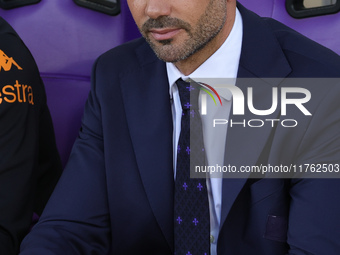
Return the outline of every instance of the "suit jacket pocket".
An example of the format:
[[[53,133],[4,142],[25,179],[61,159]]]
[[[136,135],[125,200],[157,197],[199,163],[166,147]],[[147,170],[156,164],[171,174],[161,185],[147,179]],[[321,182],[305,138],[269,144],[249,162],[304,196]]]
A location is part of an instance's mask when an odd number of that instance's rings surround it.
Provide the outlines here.
[[[272,215],[268,215],[265,233],[263,237],[275,241],[286,242],[287,238],[288,225],[288,221],[286,217]]]

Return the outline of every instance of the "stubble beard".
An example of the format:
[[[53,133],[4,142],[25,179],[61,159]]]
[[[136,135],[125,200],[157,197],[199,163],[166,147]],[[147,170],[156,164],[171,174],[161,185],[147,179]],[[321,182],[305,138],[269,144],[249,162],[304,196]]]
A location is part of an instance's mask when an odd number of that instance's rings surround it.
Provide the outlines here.
[[[142,27],[140,30],[142,34],[153,50],[158,58],[165,62],[170,62],[175,63],[186,59],[193,55],[209,44],[219,33],[222,29],[225,23],[227,17],[226,12],[226,1],[222,0],[211,0],[208,5],[203,15],[199,19],[195,28],[194,28],[188,23],[182,20],[165,16],[159,18],[154,20],[149,19]],[[152,28],[165,28],[168,27],[183,28],[189,37],[180,44],[174,44],[172,39],[168,40],[159,41],[155,43],[150,39],[150,35],[147,31]]]

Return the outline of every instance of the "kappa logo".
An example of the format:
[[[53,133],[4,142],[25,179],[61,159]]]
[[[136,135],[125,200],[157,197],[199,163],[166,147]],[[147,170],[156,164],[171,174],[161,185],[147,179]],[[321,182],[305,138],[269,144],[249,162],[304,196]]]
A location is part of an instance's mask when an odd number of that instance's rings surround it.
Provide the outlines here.
[[[23,70],[16,62],[12,57],[8,57],[1,49],[0,52],[0,73],[2,69],[5,71],[10,71],[12,69],[13,65],[19,70]]]

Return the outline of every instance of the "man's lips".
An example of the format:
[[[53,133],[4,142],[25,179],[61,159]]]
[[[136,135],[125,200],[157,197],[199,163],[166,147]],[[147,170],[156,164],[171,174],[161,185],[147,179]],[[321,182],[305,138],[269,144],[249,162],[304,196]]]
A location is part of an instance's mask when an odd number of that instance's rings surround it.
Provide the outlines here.
[[[181,28],[168,28],[166,29],[150,29],[149,31],[151,35],[152,35],[154,39],[158,41],[167,40],[171,39],[180,32]]]

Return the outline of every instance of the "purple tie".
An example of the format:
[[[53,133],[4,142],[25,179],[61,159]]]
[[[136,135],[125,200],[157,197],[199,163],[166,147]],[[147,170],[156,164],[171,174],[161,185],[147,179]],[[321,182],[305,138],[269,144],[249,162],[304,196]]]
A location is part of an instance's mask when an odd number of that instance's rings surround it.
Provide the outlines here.
[[[198,105],[199,85],[194,82],[189,83],[179,79],[176,83],[178,87],[182,107],[183,111],[181,123],[181,131],[178,146],[176,176],[175,186],[174,211],[175,255],[206,255],[210,254],[210,228],[209,205],[206,183],[206,179],[196,179],[190,178],[190,167],[193,172],[195,166],[201,166],[205,165],[205,153],[203,143],[202,125],[200,115],[198,111]]]

